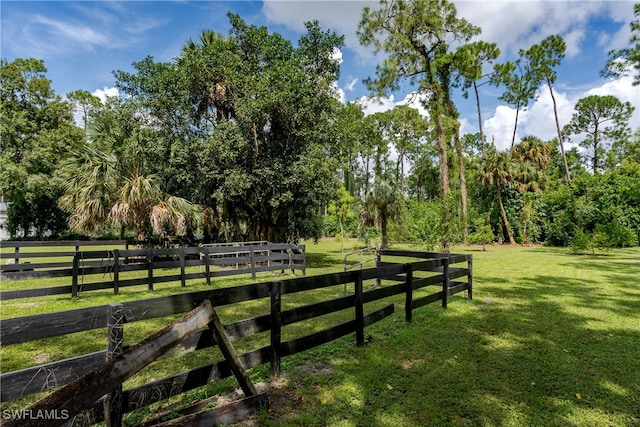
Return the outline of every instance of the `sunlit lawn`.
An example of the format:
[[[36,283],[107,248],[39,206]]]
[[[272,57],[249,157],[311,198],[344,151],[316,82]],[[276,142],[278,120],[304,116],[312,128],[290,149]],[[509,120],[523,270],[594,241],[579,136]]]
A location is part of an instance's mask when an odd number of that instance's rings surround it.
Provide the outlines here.
[[[455,248],[454,252],[474,254],[474,301],[467,301],[462,294],[453,297],[445,312],[438,303],[415,310],[413,324],[405,324],[401,297],[385,301],[396,303],[396,314],[366,329],[369,344],[355,348],[353,335],[283,360],[283,377],[271,391],[271,410],[255,417],[254,421],[261,425],[396,426],[446,425],[495,426],[640,426],[640,249],[636,248],[588,256],[570,255],[568,249],[539,247],[489,247],[485,253],[480,248]],[[74,302],[68,295],[2,302],[2,318],[103,304],[208,289],[204,281],[194,280],[181,289],[179,283],[159,285],[152,293],[143,286],[124,288],[118,297],[107,291],[87,292]],[[72,337],[2,348],[2,372],[25,367],[45,358],[53,360],[105,348],[104,330]],[[316,245],[307,241],[308,276],[342,270],[342,258],[337,241],[325,240]],[[154,364],[126,386],[131,386],[220,358],[212,349]],[[221,309],[223,322],[267,312],[267,301],[257,301]],[[309,321],[286,332],[291,337],[328,327],[353,315],[343,312]],[[170,318],[129,325],[124,331],[127,342],[136,341],[166,324]],[[342,285],[310,295],[285,298],[283,302],[292,306],[342,295]],[[233,379],[189,393],[187,400],[199,399],[237,386]],[[269,338],[265,334],[236,343],[241,352],[264,344]],[[251,283],[250,276],[213,282],[214,287]],[[252,370],[255,382],[268,379],[268,366]],[[272,280],[272,273],[259,274],[259,280]],[[128,417],[131,424],[140,419],[140,414]],[[25,285],[42,287],[41,280]]]
[[[405,324],[400,309],[394,317],[369,328],[371,342],[363,348],[354,347],[348,338],[307,355],[314,363],[290,368],[288,381],[275,395],[271,412],[260,417],[264,425],[395,426],[450,425],[491,426],[640,426],[640,249],[611,251],[596,257],[569,255],[566,249],[535,247],[490,247],[487,252],[472,248],[456,248],[456,252],[471,252],[474,256],[474,300],[470,302],[455,296],[445,312],[436,304],[415,310],[413,324]],[[321,372],[308,366],[325,366]]]

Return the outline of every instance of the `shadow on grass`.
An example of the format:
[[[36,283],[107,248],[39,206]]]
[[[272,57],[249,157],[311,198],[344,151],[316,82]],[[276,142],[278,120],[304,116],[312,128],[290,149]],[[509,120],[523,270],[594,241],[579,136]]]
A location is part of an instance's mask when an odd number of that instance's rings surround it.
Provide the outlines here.
[[[331,255],[324,253],[306,253],[306,260],[308,268],[327,268],[336,267],[336,255]],[[336,254],[340,255],[339,250]]]
[[[282,415],[266,421],[264,425],[375,425],[379,426],[452,425],[525,425],[530,426],[599,425],[631,426],[640,424],[640,328],[632,326],[640,305],[636,293],[619,293],[613,288],[604,288],[597,281],[538,275],[507,288],[505,279],[484,277],[476,287],[475,300],[470,302],[454,296],[446,312],[435,304],[415,310],[413,324],[404,324],[401,307],[396,307],[396,315],[367,329],[371,342],[364,348],[351,348],[346,356],[328,361],[337,370],[327,377],[312,377],[292,396],[296,402],[304,401],[313,412],[296,413],[295,407],[275,410]]]

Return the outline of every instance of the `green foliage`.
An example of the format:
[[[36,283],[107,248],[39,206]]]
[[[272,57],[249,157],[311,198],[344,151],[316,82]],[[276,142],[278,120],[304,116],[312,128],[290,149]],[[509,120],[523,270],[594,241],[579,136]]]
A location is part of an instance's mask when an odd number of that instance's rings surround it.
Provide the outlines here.
[[[633,85],[640,85],[640,3],[634,4],[634,15],[635,19],[630,22],[631,36],[629,40],[630,46],[619,50],[613,50],[609,52],[609,58],[604,69],[601,71],[601,75],[607,77],[611,76],[615,77],[619,77],[627,75],[632,75],[632,69],[635,70]]]
[[[334,190],[336,163],[330,122],[339,106],[331,83],[337,79],[339,65],[330,57],[334,50],[342,45],[342,37],[321,29],[316,22],[306,23],[307,31],[295,46],[280,34],[268,32],[267,28],[247,24],[237,15],[229,14],[231,29],[227,36],[208,31],[202,32],[199,42],[188,41],[176,61],[169,63],[155,63],[150,57],[134,64],[135,73],[116,72],[117,85],[125,93],[134,97],[151,116],[154,125],[164,137],[165,151],[170,153],[167,165],[157,172],[167,178],[168,190],[208,208],[206,239],[262,239],[276,241],[296,240],[302,237],[319,237],[322,232],[322,207],[327,204]]]
[[[628,127],[628,123],[634,108],[628,101],[624,103],[614,96],[610,95],[605,96],[591,95],[579,100],[575,107],[575,112],[572,117],[570,123],[565,126],[564,136],[575,135],[585,135],[584,139],[580,142],[580,146],[587,149],[585,157],[593,173],[601,172],[613,141],[624,143],[629,137],[630,131]]]
[[[442,221],[442,203],[439,201],[421,201],[409,200],[403,214],[393,222],[391,229],[391,235],[394,241],[409,242],[425,250],[434,250],[440,242],[443,228]]]
[[[351,206],[354,201],[354,199],[344,187],[340,187],[337,191],[337,199],[331,202],[328,207],[328,213],[336,217],[338,224],[341,243],[341,252],[343,252],[344,248],[343,244],[345,236],[345,224],[349,219],[357,217]]]
[[[484,218],[478,217],[473,221],[469,236],[469,244],[478,244],[485,245],[493,243],[495,240],[495,236],[492,230],[491,224],[487,223]]]
[[[153,167],[148,163],[147,148],[154,139],[154,131],[144,126],[137,117],[135,110],[128,102],[114,99],[104,106],[94,109],[87,133],[89,140],[86,144],[74,151],[64,162],[59,174],[65,192],[60,199],[60,206],[69,213],[69,225],[73,231],[91,235],[100,235],[112,227],[123,230],[128,225],[133,226],[136,240],[145,240],[153,236],[184,235],[188,229],[193,230],[197,209],[185,199],[167,194],[162,190],[163,182],[159,175],[152,173]]]
[[[82,139],[82,131],[73,123],[72,106],[55,94],[46,75],[47,70],[42,60],[17,58],[10,63],[3,57],[0,61],[0,109],[2,116],[0,123],[0,138],[2,145],[0,156],[0,192],[8,203],[8,230],[15,237],[21,235],[25,237],[32,231],[41,239],[46,231],[56,235],[64,230],[65,214],[55,207],[55,201],[61,192],[60,182],[53,178],[61,160],[71,150],[78,146]]]

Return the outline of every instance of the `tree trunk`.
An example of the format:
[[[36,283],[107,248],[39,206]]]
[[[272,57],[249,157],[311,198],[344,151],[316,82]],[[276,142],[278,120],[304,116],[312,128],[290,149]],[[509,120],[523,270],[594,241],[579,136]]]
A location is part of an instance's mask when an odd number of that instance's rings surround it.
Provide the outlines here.
[[[596,123],[593,135],[593,148],[594,152],[593,155],[593,160],[592,165],[594,174],[598,173],[598,157],[597,148],[599,143],[598,136],[598,124]]]
[[[567,161],[563,142],[561,130],[558,117],[557,109],[557,105],[552,86],[550,81],[547,81],[548,87],[549,87],[552,100],[553,104],[555,121],[558,138],[565,170],[568,183],[571,183],[571,179],[570,172]]]
[[[442,196],[443,206],[443,229],[442,244],[444,252],[448,252],[450,247],[449,225],[450,217],[448,198],[449,188],[447,145],[446,141],[442,115],[440,111],[439,99],[433,99],[437,106],[435,111],[437,139],[439,160],[440,165],[439,166],[440,177],[439,178]],[[434,92],[434,98],[440,98],[436,97]]]
[[[461,204],[464,228],[463,233],[463,243],[466,245],[468,241],[469,228],[468,219],[468,196],[466,180],[466,169],[464,163],[464,156],[462,150],[461,142],[459,136],[459,131],[454,136],[454,141],[458,163],[459,168],[459,172],[461,196]]]
[[[511,157],[513,156],[513,152],[514,148],[516,135],[517,131],[518,120],[519,116],[520,107],[519,104],[516,110],[516,115],[515,120],[514,129],[512,137],[511,148],[510,153]]]
[[[381,235],[382,236],[381,249],[387,249],[388,245],[387,228],[388,219],[387,219],[386,215],[382,214],[381,216],[380,214]]]
[[[481,147],[481,155],[484,160],[485,140],[483,129],[481,111],[480,101],[478,88],[476,80],[473,83],[476,98],[477,110],[479,128]]]
[[[515,245],[516,243],[512,235],[510,230],[510,226],[502,200],[501,193],[501,189],[500,184],[496,183],[497,194],[500,208],[503,221],[505,228],[510,244]]]

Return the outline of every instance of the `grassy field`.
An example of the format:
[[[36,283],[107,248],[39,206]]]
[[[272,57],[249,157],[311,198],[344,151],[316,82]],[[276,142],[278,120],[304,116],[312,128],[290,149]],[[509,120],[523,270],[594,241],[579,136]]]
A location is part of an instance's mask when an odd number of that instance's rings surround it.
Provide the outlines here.
[[[276,392],[271,412],[260,418],[263,425],[400,426],[435,425],[503,426],[640,426],[640,249],[614,251],[598,256],[574,256],[564,249],[537,247],[490,247],[486,253],[472,248],[456,248],[457,252],[472,252],[474,256],[474,301],[456,299],[445,312],[435,304],[415,311],[413,324],[405,324],[400,316],[369,327],[370,342],[365,348],[356,348],[347,340],[317,351],[306,364],[291,369],[283,387]]]
[[[510,426],[640,426],[640,248],[618,250],[593,256],[578,256],[558,247],[488,247],[486,253],[477,248],[455,248],[455,252],[474,254],[474,301],[467,301],[461,295],[453,297],[446,312],[437,303],[415,310],[413,324],[404,323],[401,297],[396,302],[396,314],[366,329],[368,345],[356,347],[351,336],[283,360],[283,376],[271,386],[271,409],[254,417],[254,425],[279,426],[416,426],[429,425]],[[61,297],[3,303],[2,318],[44,311],[40,304],[64,309],[103,304],[111,301],[160,296],[168,293],[206,289],[206,285],[194,282],[186,288],[163,288],[150,293],[141,287],[125,289],[120,297],[93,291],[77,301]],[[309,275],[342,269],[338,243],[324,240],[319,244],[307,243]],[[43,353],[42,349],[7,350],[3,349],[3,372],[21,366],[21,351],[31,359]],[[203,398],[214,393],[224,393],[237,384],[232,379],[190,394],[189,399]],[[158,326],[152,324],[124,334],[134,339]],[[251,372],[255,382],[267,379],[267,366]],[[293,333],[323,326],[306,324]],[[315,322],[333,324],[335,319],[322,317]],[[224,284],[248,283],[244,277]],[[234,309],[249,312],[260,307],[246,307]],[[229,318],[242,313],[226,313]],[[260,280],[272,279],[267,273]]]

